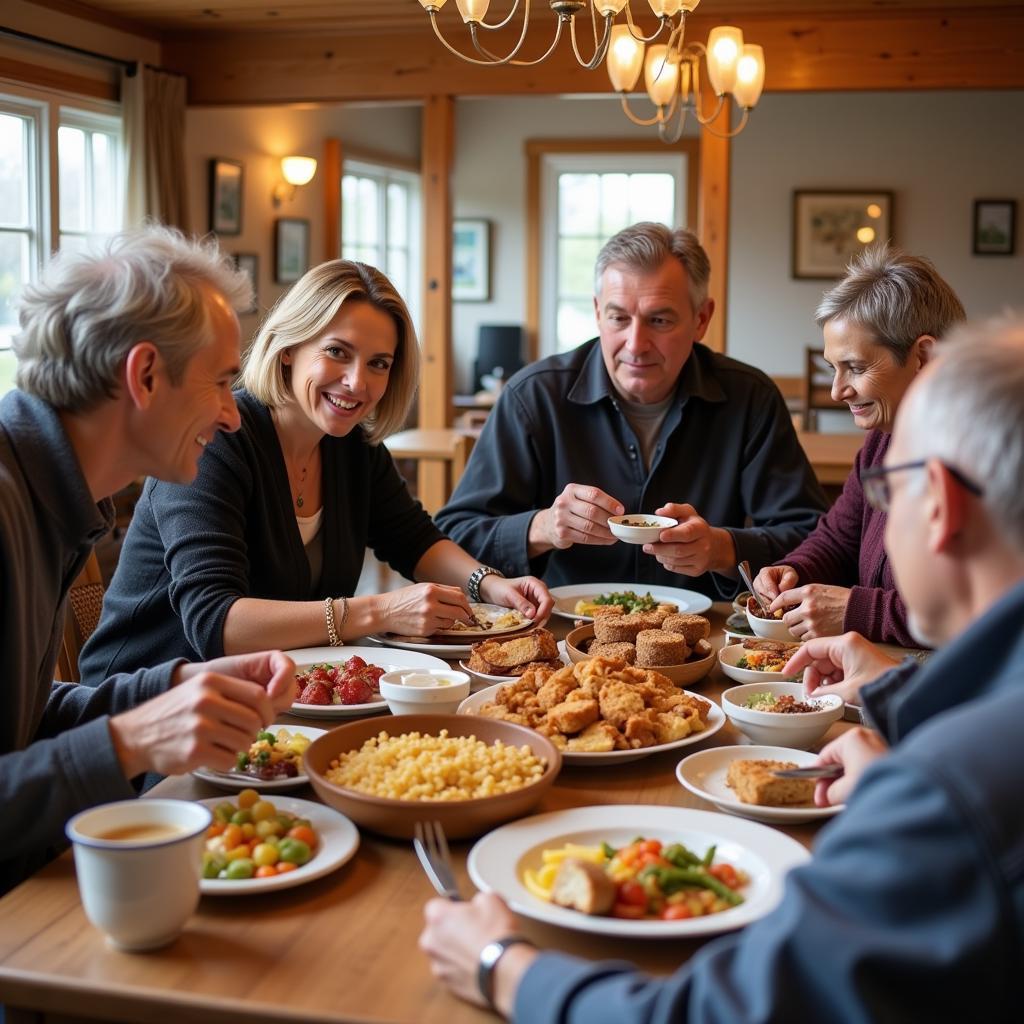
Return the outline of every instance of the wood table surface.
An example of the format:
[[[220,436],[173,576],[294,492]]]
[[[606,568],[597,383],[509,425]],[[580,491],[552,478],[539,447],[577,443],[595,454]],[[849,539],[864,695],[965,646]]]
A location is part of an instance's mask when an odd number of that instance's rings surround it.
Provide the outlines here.
[[[143,954],[113,952],[86,919],[80,904],[72,858],[68,853],[0,900],[0,1003],[8,1006],[7,1024],[38,1022],[124,1021],[139,1024],[302,1021],[407,1022],[470,1024],[495,1018],[454,998],[431,976],[427,961],[417,948],[424,902],[434,894],[408,843],[363,834],[357,856],[337,872],[297,888],[264,895],[205,897],[180,938],[164,950]],[[713,806],[688,793],[675,779],[674,768],[690,747],[619,765],[591,768],[565,767],[537,813],[597,804],[652,804],[714,810]],[[652,973],[670,973],[707,940],[643,941],[632,943],[524,921],[522,930],[540,945],[594,958],[630,958]],[[219,796],[223,792],[189,776],[162,781],[154,792],[161,796],[196,798]],[[693,689],[717,700],[730,683],[717,667]],[[729,723],[696,749],[747,742]],[[470,841],[452,844],[462,891],[473,891],[464,868]],[[809,846],[820,826],[810,824],[785,827],[781,830]],[[713,640],[722,641],[721,626],[730,606],[715,605]],[[316,799],[309,787],[288,795]],[[564,636],[566,619],[550,624]],[[834,724],[826,740],[848,726]]]

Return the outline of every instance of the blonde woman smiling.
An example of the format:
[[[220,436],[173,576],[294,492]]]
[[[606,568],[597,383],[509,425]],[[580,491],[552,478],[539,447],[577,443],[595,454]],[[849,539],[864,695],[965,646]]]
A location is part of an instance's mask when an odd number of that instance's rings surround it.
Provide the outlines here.
[[[406,306],[384,274],[359,262],[336,260],[312,269],[276,305],[259,331],[245,359],[237,399],[242,423],[237,433],[197,439],[205,448],[197,480],[190,487],[147,481],[105,599],[101,623],[81,655],[82,679],[97,682],[116,671],[177,657],[196,659],[273,647],[294,648],[333,643],[381,630],[424,636],[470,617],[468,598],[511,607],[540,622],[548,616],[553,602],[544,584],[532,577],[508,579],[482,565],[444,536],[408,492],[381,440],[404,423],[418,381],[419,347]],[[389,593],[352,598],[368,547],[403,576],[420,582]]]

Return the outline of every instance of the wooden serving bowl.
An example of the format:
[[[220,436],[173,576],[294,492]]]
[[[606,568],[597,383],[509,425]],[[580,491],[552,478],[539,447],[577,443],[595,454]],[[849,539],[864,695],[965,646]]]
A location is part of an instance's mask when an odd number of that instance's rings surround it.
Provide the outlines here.
[[[323,802],[336,809],[362,827],[392,837],[408,839],[413,837],[416,822],[438,820],[449,838],[456,839],[479,835],[496,825],[525,815],[535,807],[551,787],[561,767],[561,753],[547,738],[527,727],[499,720],[457,715],[401,715],[383,718],[362,719],[334,729],[315,740],[304,754],[305,770],[315,791]],[[392,737],[413,732],[435,735],[446,728],[449,736],[473,736],[490,745],[499,740],[510,746],[528,746],[538,758],[545,760],[547,769],[537,781],[519,790],[484,798],[446,801],[404,800],[374,796],[335,784],[325,777],[330,765],[340,754],[362,747],[365,741],[385,731]]]
[[[710,654],[701,659],[674,665],[652,666],[652,670],[663,674],[678,686],[691,685],[704,678],[715,664],[716,656],[713,649]],[[590,657],[586,649],[594,638],[594,627],[592,623],[574,628],[566,637],[566,649],[572,663],[577,663]]]

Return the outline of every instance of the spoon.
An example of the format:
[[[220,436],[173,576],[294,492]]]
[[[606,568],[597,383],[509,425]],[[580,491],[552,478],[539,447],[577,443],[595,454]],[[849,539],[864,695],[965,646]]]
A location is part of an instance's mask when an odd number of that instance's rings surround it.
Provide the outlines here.
[[[753,596],[761,612],[761,617],[770,619],[772,616],[762,601],[760,596],[754,588],[750,573],[750,566],[749,561],[743,560],[737,566],[740,576],[747,588]]]

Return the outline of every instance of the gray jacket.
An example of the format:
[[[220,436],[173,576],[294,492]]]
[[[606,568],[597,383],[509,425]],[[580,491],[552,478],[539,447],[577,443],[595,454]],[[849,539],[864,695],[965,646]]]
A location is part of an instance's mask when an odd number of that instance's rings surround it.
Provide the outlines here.
[[[168,689],[174,664],[110,680],[96,690],[52,681],[62,635],[66,594],[97,540],[110,528],[114,510],[109,500],[94,502],[57,413],[48,404],[17,390],[0,400],[0,684],[3,696],[0,717],[0,805],[4,809],[3,844],[0,854],[0,893],[6,891],[45,861],[51,848],[63,841],[63,825],[71,815],[88,806],[135,795],[116,758],[106,718]]]

